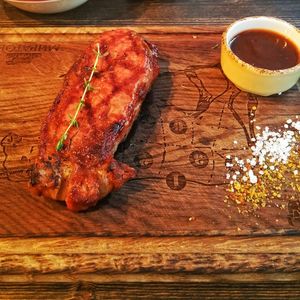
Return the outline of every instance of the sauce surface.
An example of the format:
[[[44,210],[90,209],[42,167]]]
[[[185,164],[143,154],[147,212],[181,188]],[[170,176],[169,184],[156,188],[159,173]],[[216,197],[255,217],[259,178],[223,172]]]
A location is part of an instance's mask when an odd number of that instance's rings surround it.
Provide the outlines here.
[[[236,35],[230,42],[230,47],[234,54],[238,56],[242,60],[256,67],[272,70],[286,69],[294,66],[299,63],[299,51],[296,45],[288,39],[280,34],[269,30],[259,29],[250,29],[242,32]]]

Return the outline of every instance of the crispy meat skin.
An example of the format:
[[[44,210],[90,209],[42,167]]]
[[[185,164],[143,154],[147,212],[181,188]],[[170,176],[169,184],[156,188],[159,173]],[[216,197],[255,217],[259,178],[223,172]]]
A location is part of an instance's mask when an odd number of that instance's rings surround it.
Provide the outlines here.
[[[125,138],[138,114],[143,100],[159,71],[156,48],[145,41],[133,31],[127,30],[116,30],[103,33],[92,43],[70,70],[66,76],[62,90],[57,97],[42,126],[40,139],[39,156],[33,168],[30,184],[34,193],[58,200],[65,200],[68,208],[74,211],[84,210],[95,205],[102,198],[115,189],[119,188],[129,179],[135,177],[135,170],[125,164],[116,161],[113,156],[120,142]],[[91,83],[93,91],[87,93],[84,107],[80,111],[78,118],[79,128],[72,127],[65,142],[63,150],[56,152],[56,144],[70,122],[69,116],[74,114],[78,103],[84,89],[84,79],[88,78],[95,60],[95,50],[98,42],[102,53],[108,52],[107,56],[100,58],[98,65]]]

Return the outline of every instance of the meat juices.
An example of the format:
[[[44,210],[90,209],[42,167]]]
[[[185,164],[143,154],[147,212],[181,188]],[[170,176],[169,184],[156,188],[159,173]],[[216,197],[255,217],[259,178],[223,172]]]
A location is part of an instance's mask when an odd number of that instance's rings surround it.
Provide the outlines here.
[[[96,205],[99,200],[114,190],[119,188],[128,180],[135,176],[135,170],[127,165],[116,161],[113,157],[118,145],[127,135],[140,110],[141,105],[154,80],[158,76],[159,70],[157,58],[157,49],[131,30],[115,30],[103,33],[87,49],[66,75],[63,87],[50,110],[41,128],[39,156],[33,168],[30,183],[33,193],[57,200],[65,200],[68,208],[74,211],[85,210]],[[95,50],[98,43],[101,53],[107,53],[107,55],[100,58],[91,83],[93,90],[86,94],[85,103],[78,116],[78,128],[74,125],[70,130],[61,151],[56,150],[57,143],[70,123],[70,115],[73,116],[85,88],[84,83],[89,76],[95,60],[96,55]]]

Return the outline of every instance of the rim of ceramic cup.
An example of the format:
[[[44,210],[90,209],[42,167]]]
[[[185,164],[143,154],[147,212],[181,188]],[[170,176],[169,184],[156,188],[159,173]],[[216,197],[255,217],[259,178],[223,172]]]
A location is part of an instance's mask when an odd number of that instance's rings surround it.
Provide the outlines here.
[[[261,75],[273,75],[293,73],[299,69],[300,71],[300,30],[291,24],[281,19],[273,17],[263,16],[253,16],[237,20],[227,27],[225,31],[222,36],[222,42],[228,54],[238,63],[242,66],[255,72]],[[298,50],[299,62],[295,66],[285,69],[271,70],[263,68],[256,67],[240,59],[238,56],[234,54],[230,47],[230,41],[239,33],[251,29],[264,29],[272,31],[280,34],[284,36],[290,40],[296,46]],[[238,30],[237,27],[243,24],[249,23],[254,21],[264,21],[270,24],[279,24],[284,28],[282,29],[292,30],[299,35],[299,40],[298,42],[291,38],[286,36],[281,32],[273,28],[257,24],[256,26],[251,25],[245,29]],[[234,34],[231,33],[234,32]]]
[[[65,0],[40,0],[36,1],[32,0],[25,0],[27,1],[21,0],[5,0],[8,2],[22,3],[26,4],[24,3],[36,4],[49,3],[56,2],[60,2]]]

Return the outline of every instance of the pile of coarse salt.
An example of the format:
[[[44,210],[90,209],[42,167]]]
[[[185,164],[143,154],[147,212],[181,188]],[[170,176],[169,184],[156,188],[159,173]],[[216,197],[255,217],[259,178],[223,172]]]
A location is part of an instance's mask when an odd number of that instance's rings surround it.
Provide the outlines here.
[[[282,199],[283,194],[290,192],[289,197],[293,199],[299,198],[300,188],[300,164],[299,159],[300,125],[300,121],[293,121],[289,118],[282,128],[277,131],[272,131],[267,127],[253,139],[254,145],[251,147],[252,157],[245,160],[228,155],[226,165],[228,172],[225,179],[230,180],[228,191],[229,191],[228,198],[238,203],[250,203],[255,208],[266,206],[267,202],[274,199]],[[258,131],[261,128],[257,126]]]

